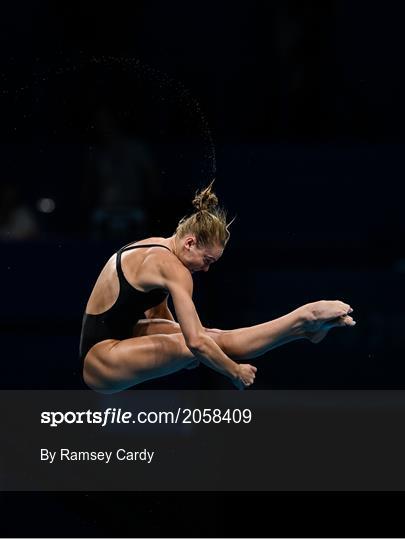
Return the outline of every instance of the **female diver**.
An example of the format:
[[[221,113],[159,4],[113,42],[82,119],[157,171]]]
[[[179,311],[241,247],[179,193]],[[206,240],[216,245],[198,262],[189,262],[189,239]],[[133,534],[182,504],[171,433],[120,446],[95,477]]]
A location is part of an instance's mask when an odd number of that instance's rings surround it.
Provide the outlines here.
[[[185,368],[191,369],[201,362],[228,377],[239,390],[254,383],[257,368],[241,361],[253,359],[276,347],[296,339],[306,338],[318,344],[332,327],[351,327],[356,323],[349,314],[354,310],[342,301],[320,301],[306,304],[279,318],[253,326],[231,330],[210,329],[202,326],[193,301],[193,273],[208,270],[222,255],[230,236],[225,211],[220,207],[211,182],[209,186],[197,193],[193,201],[194,213],[181,219],[174,234],[167,238],[151,237],[124,246],[110,258],[102,270],[91,293],[84,313],[80,343],[80,354],[83,361],[83,379],[92,390],[104,393],[118,392],[150,379],[164,376]],[[170,294],[178,323],[169,310],[167,300]]]

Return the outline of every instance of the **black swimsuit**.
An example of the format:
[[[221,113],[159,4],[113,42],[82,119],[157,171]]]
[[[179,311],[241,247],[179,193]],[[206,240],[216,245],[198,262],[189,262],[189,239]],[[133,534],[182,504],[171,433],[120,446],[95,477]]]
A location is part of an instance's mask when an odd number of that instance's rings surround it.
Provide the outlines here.
[[[113,306],[106,311],[98,315],[84,313],[82,327],[79,352],[81,360],[84,360],[85,356],[92,346],[101,341],[108,339],[116,339],[120,340],[132,337],[133,327],[139,319],[144,318],[144,312],[149,309],[160,304],[168,295],[167,291],[161,288],[157,288],[145,293],[135,288],[129,284],[124,275],[121,266],[121,256],[122,252],[138,248],[160,246],[172,251],[166,246],[155,244],[141,244],[129,247],[125,246],[117,251],[116,264],[116,269],[119,281],[119,294],[117,299]]]

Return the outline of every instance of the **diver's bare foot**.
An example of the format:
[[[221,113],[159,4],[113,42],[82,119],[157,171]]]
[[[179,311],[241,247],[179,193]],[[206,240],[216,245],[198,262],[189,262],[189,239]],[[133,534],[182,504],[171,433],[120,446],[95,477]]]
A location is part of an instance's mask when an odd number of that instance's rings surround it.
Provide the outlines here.
[[[330,329],[337,327],[353,327],[356,323],[350,315],[353,311],[350,305],[338,300],[334,301],[321,300],[321,301],[310,303],[302,307],[304,319],[302,335],[314,343],[318,343],[326,336]]]

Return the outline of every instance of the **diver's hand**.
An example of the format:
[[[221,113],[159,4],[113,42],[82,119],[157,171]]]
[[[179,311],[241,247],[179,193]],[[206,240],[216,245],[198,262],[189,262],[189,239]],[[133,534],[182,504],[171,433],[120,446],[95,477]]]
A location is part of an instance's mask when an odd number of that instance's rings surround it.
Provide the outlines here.
[[[353,311],[350,305],[340,301],[331,301],[321,300],[321,301],[310,303],[302,307],[304,319],[302,335],[313,343],[319,343],[326,336],[330,329],[337,327],[353,327],[356,323],[350,315]]]
[[[237,372],[237,376],[232,380],[237,389],[243,390],[244,388],[253,384],[257,370],[256,367],[249,364],[238,364]]]

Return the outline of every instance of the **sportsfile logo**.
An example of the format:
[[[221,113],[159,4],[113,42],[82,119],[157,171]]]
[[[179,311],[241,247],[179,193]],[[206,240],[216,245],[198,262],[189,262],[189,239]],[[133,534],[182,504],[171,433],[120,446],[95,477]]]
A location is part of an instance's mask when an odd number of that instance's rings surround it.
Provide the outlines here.
[[[58,411],[45,411],[41,412],[41,424],[49,424],[50,427],[56,427],[62,424],[99,424],[102,428],[108,424],[126,424],[131,423],[132,416],[132,412],[128,411],[123,412],[121,408],[108,408],[103,411],[93,411],[89,410],[85,411],[68,411],[64,412]]]

